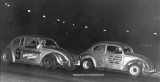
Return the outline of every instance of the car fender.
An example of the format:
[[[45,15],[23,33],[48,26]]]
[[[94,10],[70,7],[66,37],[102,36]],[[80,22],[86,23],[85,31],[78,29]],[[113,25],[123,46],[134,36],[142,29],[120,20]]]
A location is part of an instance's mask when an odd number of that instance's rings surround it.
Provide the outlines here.
[[[61,64],[60,57],[61,59],[61,55],[57,53],[49,53],[45,55],[41,58],[41,62],[40,62],[42,66],[42,62],[43,58],[50,55],[55,57],[58,63]]]
[[[91,56],[85,56],[83,57],[82,57],[81,61],[85,60],[83,59],[87,59],[90,58],[93,62],[95,68],[97,66],[95,58]]]
[[[11,50],[12,56],[12,62],[15,62],[16,59],[15,58],[14,52],[12,51]]]
[[[5,48],[10,51],[12,56],[12,61],[14,64],[15,60],[15,57],[13,51],[9,48]],[[2,53],[4,49],[1,51],[1,56],[2,54]]]
[[[141,66],[142,68],[142,70],[144,70],[145,64],[143,60],[137,59],[135,59],[130,61],[125,65],[123,70],[126,71],[128,71],[128,67],[132,64],[135,63]]]

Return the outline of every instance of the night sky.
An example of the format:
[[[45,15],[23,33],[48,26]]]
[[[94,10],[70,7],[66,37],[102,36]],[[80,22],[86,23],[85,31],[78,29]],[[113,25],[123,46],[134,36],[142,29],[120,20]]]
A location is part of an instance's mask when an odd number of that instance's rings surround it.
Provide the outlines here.
[[[160,0],[0,0],[0,39],[1,37],[0,43],[1,47],[6,46],[9,41],[15,37],[21,35],[29,34],[42,35],[49,37],[53,39],[61,46],[76,53],[80,53],[85,50],[89,48],[92,44],[97,42],[106,40],[107,41],[118,41],[126,43],[130,45],[138,52],[141,53],[150,54],[146,51],[154,52],[154,56],[160,55],[160,9]],[[148,56],[151,57],[153,56]]]

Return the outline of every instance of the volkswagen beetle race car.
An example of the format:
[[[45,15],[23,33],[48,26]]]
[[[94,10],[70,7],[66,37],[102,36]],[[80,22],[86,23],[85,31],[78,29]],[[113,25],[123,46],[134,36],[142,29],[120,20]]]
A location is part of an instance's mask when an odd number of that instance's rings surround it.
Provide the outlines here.
[[[143,74],[143,75],[147,75],[147,76],[152,74],[152,73],[156,72],[156,69],[155,69],[153,64],[147,57],[134,53],[131,47],[124,43],[111,41],[103,41],[105,42],[100,42],[95,44],[85,52],[80,55],[81,65],[83,69],[89,70],[93,69],[104,70],[121,71],[124,72],[122,71],[128,72],[131,76],[136,77],[137,77]]]
[[[55,41],[49,38],[46,38],[38,36],[29,36],[25,35],[27,36],[21,36],[14,38],[2,52],[1,55],[1,61],[3,64],[20,63],[31,64],[35,65],[39,65],[47,69],[53,69],[53,70],[57,68],[58,67],[62,67],[68,70],[74,70],[79,63],[79,61],[78,56],[77,56],[70,52],[66,50],[59,47]]]

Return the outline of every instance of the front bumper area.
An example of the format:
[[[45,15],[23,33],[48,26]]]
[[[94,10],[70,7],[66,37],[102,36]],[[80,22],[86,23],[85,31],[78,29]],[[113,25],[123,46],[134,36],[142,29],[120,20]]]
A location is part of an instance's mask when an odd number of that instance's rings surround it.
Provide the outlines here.
[[[74,65],[79,66],[80,64],[80,59],[79,61],[71,62],[71,66]]]
[[[75,69],[76,67],[80,65],[80,61],[75,61],[73,62],[69,62],[71,63],[67,65],[63,65],[63,69],[64,68],[69,71],[71,71]]]
[[[143,71],[142,75],[145,76],[149,76],[149,78],[152,74],[157,73],[158,73],[156,69],[152,69],[154,70],[149,70]]]
[[[150,73],[157,73],[157,69],[152,69],[154,70],[147,71]]]

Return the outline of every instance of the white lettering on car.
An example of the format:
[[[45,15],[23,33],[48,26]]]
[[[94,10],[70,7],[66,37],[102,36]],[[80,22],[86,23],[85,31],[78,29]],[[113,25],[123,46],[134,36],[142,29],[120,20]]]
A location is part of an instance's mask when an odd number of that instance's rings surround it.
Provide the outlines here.
[[[24,54],[23,57],[27,57],[27,59],[34,59],[38,57],[33,54]]]

